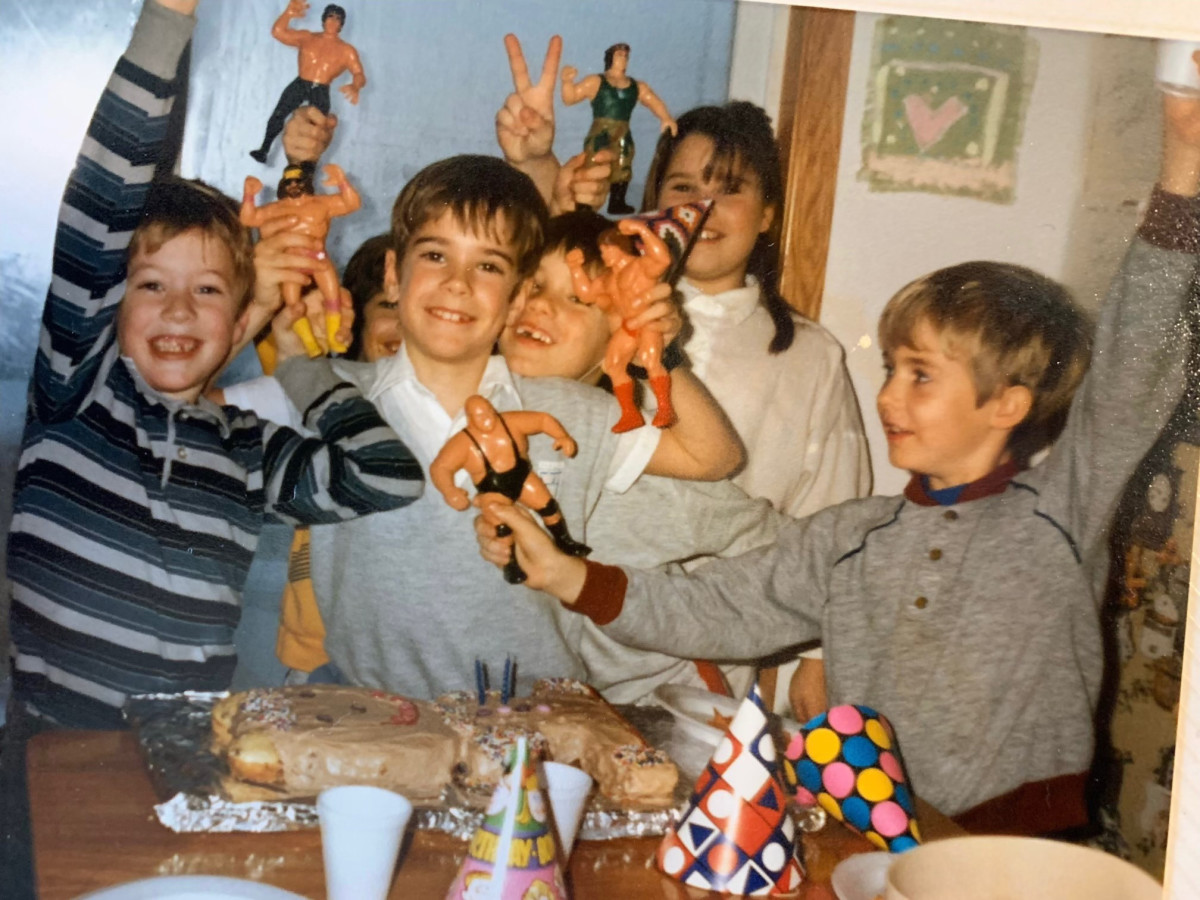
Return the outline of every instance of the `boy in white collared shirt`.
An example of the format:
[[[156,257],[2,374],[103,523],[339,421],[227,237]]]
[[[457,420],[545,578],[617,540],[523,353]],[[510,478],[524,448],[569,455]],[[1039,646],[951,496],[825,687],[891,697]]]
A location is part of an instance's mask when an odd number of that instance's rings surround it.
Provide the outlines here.
[[[404,342],[398,354],[371,364],[337,363],[339,373],[359,385],[426,468],[448,438],[464,426],[463,402],[478,393],[500,410],[535,409],[556,416],[580,445],[576,458],[563,459],[542,435],[531,440],[530,460],[557,500],[574,535],[586,543],[587,520],[602,490],[623,491],[642,473],[709,479],[724,477],[741,462],[740,444],[716,406],[685,369],[675,372],[673,394],[680,422],[664,431],[643,427],[627,440],[611,433],[619,409],[607,393],[563,379],[517,377],[492,350],[500,332],[519,312],[518,287],[538,262],[546,214],[543,202],[528,178],[490,156],[459,156],[428,166],[407,185],[395,203],[385,288],[398,302]],[[425,698],[473,685],[475,659],[498,660],[511,653],[516,657],[519,690],[540,677],[584,675],[574,649],[580,623],[564,616],[548,595],[506,583],[478,556],[471,515],[454,511],[433,494],[397,516],[375,516],[370,526],[312,530],[312,573],[331,660],[346,680]]]

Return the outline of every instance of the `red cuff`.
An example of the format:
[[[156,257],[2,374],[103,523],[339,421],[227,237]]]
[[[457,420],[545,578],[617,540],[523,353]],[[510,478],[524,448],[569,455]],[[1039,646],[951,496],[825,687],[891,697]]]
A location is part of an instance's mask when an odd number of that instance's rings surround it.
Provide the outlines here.
[[[974,834],[1046,835],[1086,825],[1089,820],[1085,795],[1087,786],[1088,773],[1082,772],[1024,784],[1009,793],[991,799],[952,817],[956,824]]]
[[[1148,242],[1162,249],[1195,254],[1200,253],[1200,198],[1182,196],[1170,193],[1155,185],[1141,225],[1138,230],[1138,235]]]
[[[596,624],[602,626],[614,621],[622,610],[628,582],[625,572],[619,567],[606,565],[586,560],[586,575],[584,584],[580,594],[574,605],[567,607],[588,617]]]

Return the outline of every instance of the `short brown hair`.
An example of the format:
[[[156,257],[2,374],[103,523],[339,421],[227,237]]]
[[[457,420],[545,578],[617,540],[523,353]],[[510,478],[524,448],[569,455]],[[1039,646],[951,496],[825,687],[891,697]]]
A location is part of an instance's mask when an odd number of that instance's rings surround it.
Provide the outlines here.
[[[888,302],[879,323],[879,339],[885,353],[912,344],[914,330],[925,321],[939,332],[944,352],[969,364],[980,405],[1006,387],[1023,385],[1032,395],[1031,411],[1009,436],[1008,448],[1020,465],[1026,465],[1033,454],[1053,442],[1061,432],[1073,396],[1088,366],[1091,346],[1090,325],[1064,286],[1027,268],[1009,264],[974,261],[939,270],[905,286]]]
[[[393,207],[391,223],[392,244],[400,263],[412,233],[449,210],[463,227],[512,244],[518,277],[523,279],[535,270],[540,257],[548,215],[546,205],[531,179],[498,158],[481,155],[459,155],[436,162],[419,171],[401,191]],[[502,217],[508,233],[501,233],[499,223]]]
[[[239,208],[234,200],[202,181],[170,177],[153,183],[128,248],[129,261],[138,252],[154,253],[166,242],[181,234],[196,229],[222,243],[229,253],[233,268],[232,292],[236,302],[236,313],[240,315],[249,302],[255,275],[252,244],[249,231],[239,221]]]

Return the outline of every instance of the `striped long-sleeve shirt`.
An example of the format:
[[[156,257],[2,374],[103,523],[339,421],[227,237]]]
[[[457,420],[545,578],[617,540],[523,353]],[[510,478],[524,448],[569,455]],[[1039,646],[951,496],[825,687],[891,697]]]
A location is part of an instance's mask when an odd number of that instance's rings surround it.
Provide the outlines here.
[[[53,271],[30,390],[9,542],[8,572],[12,585],[11,629],[16,697],[36,714],[75,727],[120,727],[120,707],[130,693],[228,688],[236,659],[233,641],[242,589],[264,520],[324,524],[403,505],[421,495],[421,467],[357,389],[337,379],[326,362],[292,361],[279,369],[282,381],[303,368],[310,402],[300,405],[315,438],[259,420],[253,414],[201,400],[189,405],[165,398],[147,385],[117,347],[114,318],[124,290],[128,247],[160,153],[175,89],[174,73],[195,21],[147,1],[132,38],[99,103],[63,199],[55,242]]]

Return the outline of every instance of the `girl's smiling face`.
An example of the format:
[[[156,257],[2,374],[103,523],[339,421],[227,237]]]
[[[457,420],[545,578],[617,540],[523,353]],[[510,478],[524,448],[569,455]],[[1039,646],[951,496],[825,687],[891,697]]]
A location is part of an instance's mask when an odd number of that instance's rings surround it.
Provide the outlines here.
[[[753,169],[734,158],[731,168],[723,164],[710,167],[715,142],[705,134],[693,133],[682,138],[667,164],[658,195],[658,207],[663,208],[711,197],[715,202],[704,228],[688,259],[685,274],[690,283],[704,293],[715,294],[743,286],[750,257],[759,236],[770,228],[775,214],[775,206],[765,202],[759,179]]]

